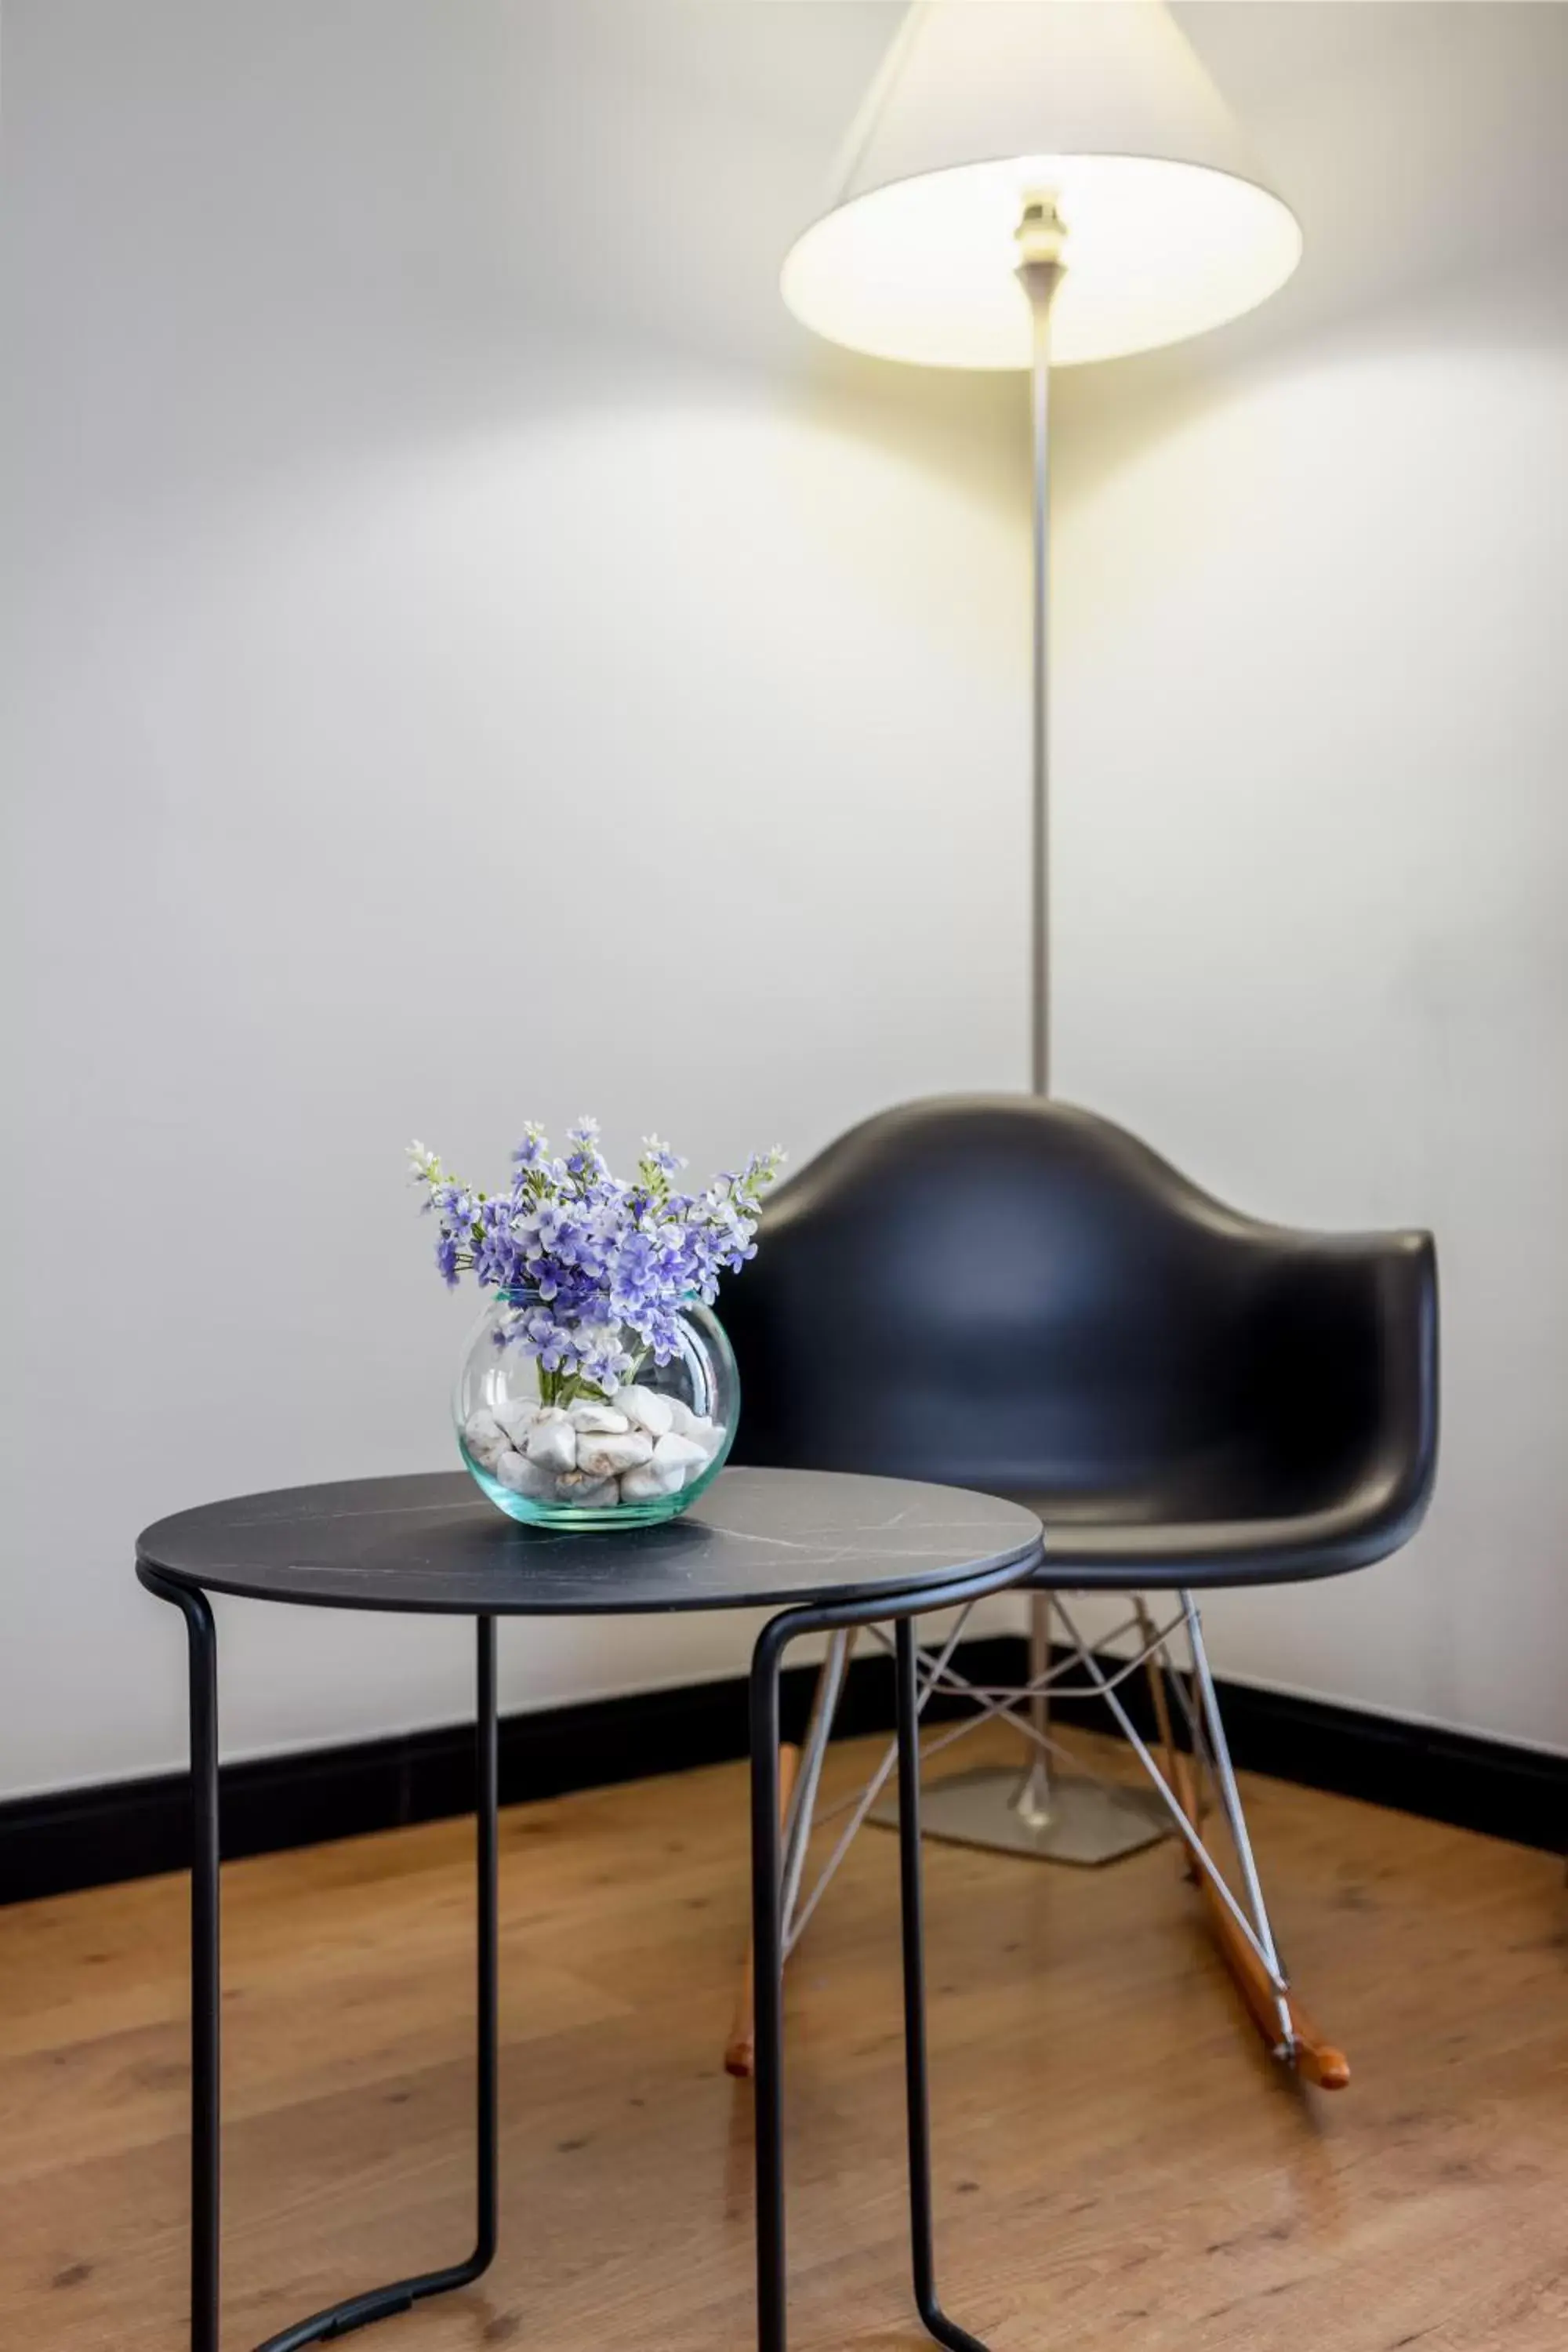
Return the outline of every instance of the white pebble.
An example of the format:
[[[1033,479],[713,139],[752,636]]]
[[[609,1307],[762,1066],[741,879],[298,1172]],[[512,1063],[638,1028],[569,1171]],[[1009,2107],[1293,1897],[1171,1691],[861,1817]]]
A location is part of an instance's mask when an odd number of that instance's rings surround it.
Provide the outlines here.
[[[685,1484],[689,1473],[705,1465],[709,1457],[702,1445],[691,1438],[671,1433],[660,1438],[653,1449],[653,1463],[665,1471],[676,1473],[677,1483]]]
[[[615,1477],[591,1477],[578,1470],[565,1473],[552,1482],[555,1499],[580,1507],[605,1507],[616,1505],[620,1498],[618,1483]]]
[[[655,1439],[669,1433],[674,1425],[672,1399],[642,1386],[630,1386],[619,1391],[617,1402],[633,1423],[646,1431]]]
[[[613,1476],[647,1462],[653,1452],[653,1442],[643,1430],[605,1433],[579,1433],[576,1468],[590,1476]]]
[[[625,1433],[631,1425],[624,1412],[595,1402],[584,1402],[574,1403],[569,1410],[569,1417],[574,1426],[581,1433]]]
[[[577,1435],[564,1412],[555,1406],[542,1410],[529,1434],[526,1449],[529,1458],[542,1468],[563,1473],[575,1468],[577,1452]]]
[[[686,1482],[680,1467],[664,1465],[654,1460],[626,1472],[620,1481],[621,1499],[626,1503],[638,1503],[660,1498],[674,1493]]]
[[[496,1407],[494,1416],[513,1446],[520,1449],[524,1446],[529,1433],[542,1410],[536,1400],[512,1399],[505,1402]]]
[[[689,1435],[696,1417],[688,1405],[679,1399],[672,1397],[667,1400],[670,1412],[669,1431],[678,1435]]]
[[[468,1451],[483,1466],[489,1467],[500,1453],[507,1449],[508,1440],[496,1417],[485,1408],[479,1408],[468,1415],[462,1435]]]
[[[492,1465],[493,1474],[499,1482],[511,1491],[532,1499],[547,1499],[552,1495],[555,1484],[552,1475],[538,1466],[521,1453],[509,1449],[501,1451]]]
[[[709,1461],[717,1454],[723,1441],[725,1433],[721,1426],[705,1417],[693,1417],[689,1428],[685,1433],[691,1443],[700,1445]]]

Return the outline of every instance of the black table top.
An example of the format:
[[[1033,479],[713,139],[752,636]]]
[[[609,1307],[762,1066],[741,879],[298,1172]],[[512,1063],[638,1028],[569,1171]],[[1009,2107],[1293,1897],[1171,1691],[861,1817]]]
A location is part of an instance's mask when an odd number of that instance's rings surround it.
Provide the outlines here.
[[[502,1517],[462,1472],[334,1483],[223,1500],[156,1522],[138,1538],[138,1559],[178,1582],[216,1592],[294,1603],[459,1614],[611,1614],[866,1601],[923,1592],[1016,1565],[1020,1576],[1041,1557],[1040,1522],[1021,1506],[952,1487],[829,1472],[726,1469],[686,1516],[656,1527],[570,1532],[526,1528]]]

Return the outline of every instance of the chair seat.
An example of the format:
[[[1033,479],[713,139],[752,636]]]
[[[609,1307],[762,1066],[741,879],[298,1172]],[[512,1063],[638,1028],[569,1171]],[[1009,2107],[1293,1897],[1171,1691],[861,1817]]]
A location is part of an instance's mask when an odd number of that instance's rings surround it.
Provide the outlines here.
[[[1037,1589],[1212,1587],[1313,1579],[1354,1570],[1399,1548],[1420,1518],[1422,1500],[1401,1495],[1399,1480],[1382,1475],[1368,1477],[1347,1493],[1287,1516],[1231,1510],[1212,1517],[1182,1508],[1165,1493],[1115,1497],[1071,1496],[1023,1486],[1007,1496],[1037,1512],[1046,1530],[1045,1562],[1028,1581]]]

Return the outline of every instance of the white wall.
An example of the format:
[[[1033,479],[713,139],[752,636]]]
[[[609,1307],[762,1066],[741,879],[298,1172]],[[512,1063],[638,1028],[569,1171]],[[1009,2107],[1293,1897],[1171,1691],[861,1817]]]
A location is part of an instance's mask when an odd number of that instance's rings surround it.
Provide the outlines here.
[[[1568,1750],[1568,676],[1563,658],[1568,575],[1568,9],[1401,6],[1187,9],[1186,19],[1304,213],[1308,257],[1293,294],[1241,329],[1160,360],[1063,377],[1059,402],[1059,1086],[1146,1133],[1213,1187],[1267,1216],[1333,1226],[1426,1223],[1438,1236],[1443,1318],[1443,1446],[1437,1496],[1426,1528],[1404,1555],[1369,1573],[1289,1595],[1216,1595],[1206,1612],[1226,1672]]]
[[[597,1108],[619,1147],[657,1123],[706,1165],[776,1134],[798,1158],[879,1103],[1023,1073],[1026,541],[1017,387],[878,367],[815,347],[781,312],[774,273],[889,28],[879,5],[616,6],[611,0],[11,0],[0,195],[7,671],[24,1024],[16,1494],[0,1580],[0,1790],[167,1767],[183,1746],[179,1629],[132,1581],[132,1537],[153,1516],[226,1489],[445,1462],[445,1388],[468,1313],[438,1287],[397,1164],[411,1130],[482,1177],[524,1118]],[[1373,53],[1335,8],[1198,11],[1300,204],[1317,261],[1256,328],[1063,383],[1059,704],[1060,1078],[1255,1209],[1315,1222],[1431,1221],[1442,1239],[1448,1319],[1444,1493],[1408,1559],[1342,1586],[1215,1610],[1224,1668],[1561,1744],[1568,1658],[1561,1557],[1563,964],[1547,921],[1568,730],[1547,633],[1563,586],[1560,221],[1531,218],[1511,294],[1473,249],[1473,181],[1441,275],[1401,243],[1380,283],[1363,257],[1406,201],[1346,210],[1346,156],[1438,175],[1445,124],[1415,152],[1435,69],[1479,8],[1356,9],[1410,21]],[[452,1717],[468,1703],[461,1628],[226,1610],[226,1746],[237,1753]],[[729,1668],[744,1631],[706,1622],[508,1631],[508,1706]],[[1484,88],[1508,147],[1562,48],[1479,33],[1451,79]]]
[[[1013,1076],[1023,1055],[1023,877],[996,853],[1020,807],[1024,566],[1012,402],[840,366],[782,312],[775,267],[887,33],[882,10],[690,9],[397,0],[23,0],[10,11],[4,196],[6,551],[15,587],[7,693],[21,814],[26,1216],[17,1379],[24,1498],[8,1498],[0,1615],[0,1789],[19,1790],[170,1765],[184,1744],[179,1622],[132,1582],[132,1540],[151,1517],[228,1490],[454,1462],[446,1397],[473,1307],[440,1288],[400,1157],[416,1131],[484,1181],[525,1121],[598,1109],[618,1150],[657,1127],[706,1170],[776,1136],[798,1160],[882,1100]],[[469,1704],[466,1628],[226,1610],[226,1745],[237,1752],[453,1717]],[[507,1706],[729,1668],[745,1655],[743,1627],[711,1621],[506,1632]]]

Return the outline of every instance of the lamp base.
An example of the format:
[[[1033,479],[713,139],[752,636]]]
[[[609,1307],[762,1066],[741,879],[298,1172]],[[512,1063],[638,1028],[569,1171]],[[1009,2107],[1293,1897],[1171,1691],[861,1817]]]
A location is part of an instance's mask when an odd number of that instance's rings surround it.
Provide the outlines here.
[[[1052,1779],[1044,1806],[1033,1802],[1033,1781],[1014,1769],[987,1767],[942,1778],[921,1790],[921,1813],[923,1834],[939,1840],[1079,1866],[1099,1866],[1141,1851],[1169,1835],[1167,1810],[1152,1791],[1111,1789],[1075,1775]],[[898,1803],[890,1799],[875,1807],[869,1818],[885,1825],[897,1825]]]

